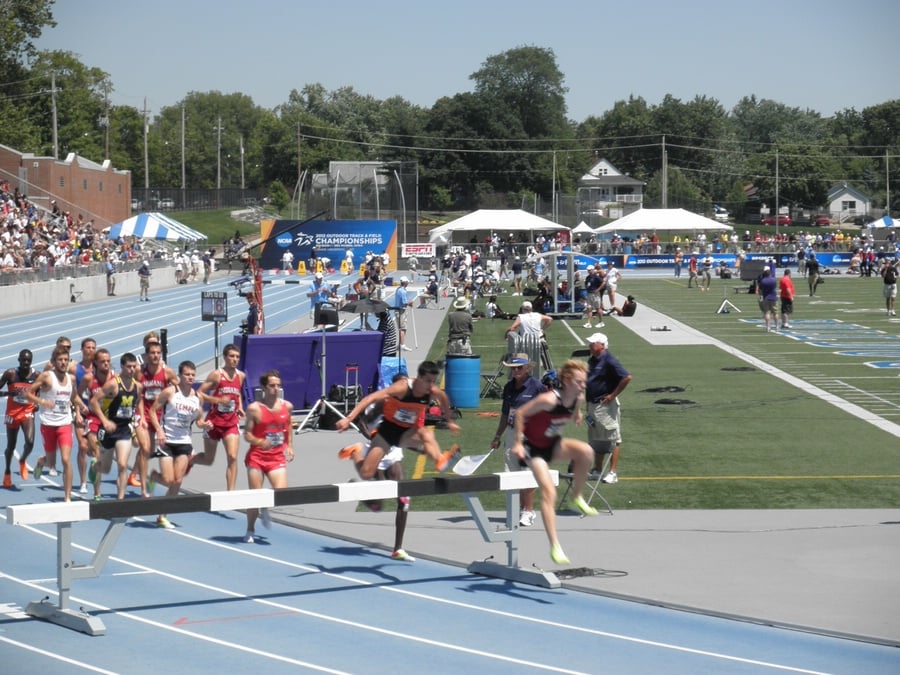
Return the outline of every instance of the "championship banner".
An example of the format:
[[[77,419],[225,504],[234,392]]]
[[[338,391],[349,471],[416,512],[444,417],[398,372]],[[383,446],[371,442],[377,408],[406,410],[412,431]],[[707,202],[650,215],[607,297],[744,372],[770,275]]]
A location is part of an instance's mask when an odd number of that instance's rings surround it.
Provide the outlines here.
[[[260,224],[261,238],[264,242],[260,256],[260,268],[280,269],[285,250],[290,250],[294,257],[294,264],[309,260],[312,248],[316,247],[317,258],[329,258],[331,268],[339,268],[348,250],[352,251],[355,269],[364,262],[367,251],[379,256],[386,251],[390,259],[387,270],[397,270],[397,220],[391,220],[318,220],[305,223],[297,220],[262,220]]]

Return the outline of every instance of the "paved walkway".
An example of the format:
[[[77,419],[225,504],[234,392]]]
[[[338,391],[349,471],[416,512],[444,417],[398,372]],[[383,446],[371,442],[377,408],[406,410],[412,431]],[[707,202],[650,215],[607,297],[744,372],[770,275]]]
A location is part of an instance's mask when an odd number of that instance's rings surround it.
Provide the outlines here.
[[[802,627],[821,632],[866,637],[900,646],[900,583],[895,564],[900,558],[900,511],[893,509],[859,510],[762,510],[680,511],[615,510],[615,514],[588,518],[562,514],[558,520],[561,540],[572,562],[573,579],[563,575],[565,584],[582,590],[767,623]],[[413,555],[463,565],[491,556],[498,561],[507,561],[506,545],[484,543],[461,499],[459,512],[418,512],[413,501],[404,547]],[[277,521],[372,546],[389,548],[393,540],[393,513],[357,512],[354,504],[338,503],[278,509],[273,515]],[[353,436],[324,431],[304,433],[296,438],[299,460],[289,466],[289,483],[294,486],[348,481],[354,474],[351,464],[337,460],[336,453]],[[520,530],[519,565],[555,570],[549,558],[546,536],[539,520],[534,527]],[[415,311],[418,348],[407,354],[411,371],[423,359],[438,332],[445,312],[431,309]],[[190,489],[201,491],[224,488],[224,462],[211,468],[198,467],[190,476]],[[641,308],[649,318],[632,326],[669,325],[674,338],[683,334],[679,323]],[[616,510],[615,486],[604,486],[603,491]],[[490,514],[501,528],[504,514]],[[303,327],[290,325],[277,332],[293,331]],[[237,485],[247,485],[242,474]]]

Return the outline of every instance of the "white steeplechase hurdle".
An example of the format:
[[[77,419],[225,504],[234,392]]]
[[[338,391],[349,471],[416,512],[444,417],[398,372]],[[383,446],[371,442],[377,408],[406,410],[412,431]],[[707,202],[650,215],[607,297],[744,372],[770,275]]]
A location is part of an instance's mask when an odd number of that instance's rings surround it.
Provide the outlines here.
[[[74,580],[99,577],[128,519],[134,517],[194,512],[226,511],[253,508],[274,508],[306,504],[344,502],[449,494],[461,494],[485,542],[507,544],[507,564],[485,560],[472,562],[466,570],[471,573],[556,589],[562,584],[553,573],[535,569],[524,569],[518,566],[519,489],[538,487],[530,471],[517,471],[468,476],[440,476],[424,479],[393,481],[367,481],[274,489],[235,490],[133,500],[83,501],[11,505],[6,508],[7,523],[14,526],[55,524],[57,528],[57,571],[58,603],[54,605],[46,601],[30,602],[26,608],[27,614],[94,636],[106,634],[105,626],[99,618],[70,608],[70,592]],[[80,564],[73,561],[72,524],[91,520],[110,521],[89,563]],[[506,521],[504,529],[495,530],[476,493],[499,490],[506,493]],[[558,472],[551,471],[554,484],[558,484]]]

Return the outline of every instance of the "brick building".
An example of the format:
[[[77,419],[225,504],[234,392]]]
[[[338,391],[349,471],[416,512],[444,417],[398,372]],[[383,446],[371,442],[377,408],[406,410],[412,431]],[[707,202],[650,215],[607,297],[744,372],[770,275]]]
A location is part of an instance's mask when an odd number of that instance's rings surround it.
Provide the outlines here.
[[[20,152],[0,144],[0,178],[8,180],[12,189],[16,187],[38,206],[49,209],[51,201],[55,200],[62,211],[69,211],[74,218],[81,213],[86,220],[93,220],[96,228],[101,229],[124,220],[131,215],[131,171],[114,169],[107,159],[101,165],[72,153],[62,160]]]

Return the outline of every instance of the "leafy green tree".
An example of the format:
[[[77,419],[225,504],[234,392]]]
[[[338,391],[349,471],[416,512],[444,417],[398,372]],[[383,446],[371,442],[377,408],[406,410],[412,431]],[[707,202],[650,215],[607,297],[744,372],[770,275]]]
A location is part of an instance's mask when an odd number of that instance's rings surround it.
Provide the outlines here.
[[[449,189],[436,185],[432,185],[430,191],[430,204],[439,214],[443,214],[452,205],[453,201],[452,195]]]
[[[0,7],[0,34],[3,38],[0,42],[0,82],[12,87],[13,91],[3,91],[8,96],[26,92],[20,82],[27,70],[25,63],[37,54],[34,42],[43,32],[44,28],[56,26],[51,10],[54,0],[5,0]]]
[[[564,76],[557,66],[555,55],[552,49],[533,46],[521,46],[487,58],[480,69],[469,76],[475,83],[475,92],[508,109],[520,122],[521,128],[528,138],[542,138],[565,135],[568,131],[565,97],[568,88],[564,86]]]
[[[284,210],[290,202],[290,196],[284,185],[279,181],[273,181],[269,187],[268,195],[271,203],[275,208],[279,212]]]
[[[599,117],[589,117],[578,127],[577,136],[588,139],[595,152],[595,159],[607,158],[620,172],[639,178],[646,179],[659,169],[661,165],[660,137],[656,132],[652,109],[643,98],[631,96],[627,101],[616,101],[611,109]]]

